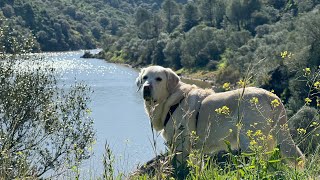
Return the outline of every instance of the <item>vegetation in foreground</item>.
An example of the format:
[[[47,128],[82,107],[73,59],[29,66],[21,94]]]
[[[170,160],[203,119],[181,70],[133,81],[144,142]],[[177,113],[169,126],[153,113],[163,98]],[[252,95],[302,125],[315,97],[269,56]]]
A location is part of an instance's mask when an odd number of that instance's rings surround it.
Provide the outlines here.
[[[33,37],[18,37],[13,34],[9,34],[10,28],[6,26],[0,28],[0,179],[33,179],[53,177],[52,178],[58,177],[62,174],[67,174],[78,179],[79,175],[79,168],[82,161],[89,158],[91,154],[90,148],[94,140],[93,120],[89,117],[90,88],[83,84],[79,83],[69,86],[64,85],[59,81],[55,70],[49,63],[45,63],[40,55],[32,54],[28,54],[35,46]],[[8,55],[7,50],[13,53]]]

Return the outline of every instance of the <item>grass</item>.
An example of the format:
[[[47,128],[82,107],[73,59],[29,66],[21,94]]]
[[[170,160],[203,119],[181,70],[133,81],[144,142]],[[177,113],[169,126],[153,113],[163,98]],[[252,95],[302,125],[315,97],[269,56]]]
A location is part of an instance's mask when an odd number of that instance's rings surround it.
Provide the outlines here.
[[[159,158],[154,159],[153,166],[149,167],[149,170],[144,169],[144,172],[135,173],[134,175],[125,175],[121,174],[117,176],[113,175],[114,170],[109,165],[113,164],[106,165],[105,168],[109,175],[102,178],[107,180],[114,179],[121,179],[125,177],[129,179],[139,180],[156,179],[210,179],[295,179],[299,180],[304,179],[316,179],[320,178],[320,144],[313,154],[309,154],[306,163],[305,169],[299,171],[296,167],[291,167],[284,163],[279,155],[279,151],[277,148],[270,152],[264,152],[261,150],[257,150],[249,154],[247,153],[233,153],[231,150],[220,154],[219,156],[208,157],[195,150],[191,153],[184,169],[175,168],[174,158],[170,163],[168,157],[173,154],[169,154],[163,155]],[[156,171],[149,171],[152,167]],[[145,164],[144,168],[148,168]],[[227,141],[225,146],[228,146]],[[106,151],[110,154],[111,151]],[[109,154],[110,157],[113,156]]]

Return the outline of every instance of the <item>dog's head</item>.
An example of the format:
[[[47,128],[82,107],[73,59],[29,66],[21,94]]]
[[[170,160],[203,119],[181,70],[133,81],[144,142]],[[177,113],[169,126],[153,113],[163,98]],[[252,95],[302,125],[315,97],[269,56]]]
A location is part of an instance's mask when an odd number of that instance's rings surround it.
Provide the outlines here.
[[[177,74],[174,73],[170,68],[166,68],[159,66],[149,66],[151,67],[143,68],[141,71],[139,75],[136,80],[136,81],[138,88],[138,92],[141,88],[142,89],[143,97],[146,101],[162,101],[166,99],[169,95],[173,93],[174,90],[178,84],[180,80],[180,79]]]

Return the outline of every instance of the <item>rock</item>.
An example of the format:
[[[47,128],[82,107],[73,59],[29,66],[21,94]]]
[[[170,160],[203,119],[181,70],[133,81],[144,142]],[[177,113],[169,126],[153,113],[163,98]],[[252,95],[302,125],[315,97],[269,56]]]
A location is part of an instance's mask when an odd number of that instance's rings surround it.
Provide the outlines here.
[[[81,56],[81,58],[95,58],[95,56],[93,54],[92,55],[90,51],[85,51],[84,55]]]

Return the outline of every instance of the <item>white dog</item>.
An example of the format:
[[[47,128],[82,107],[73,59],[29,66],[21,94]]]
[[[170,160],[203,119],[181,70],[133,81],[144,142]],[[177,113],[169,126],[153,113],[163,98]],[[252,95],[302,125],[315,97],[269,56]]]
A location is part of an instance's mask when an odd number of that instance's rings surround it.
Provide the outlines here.
[[[286,113],[283,105],[277,96],[263,89],[251,87],[220,93],[215,93],[211,90],[203,89],[181,82],[179,78],[171,69],[158,66],[152,66],[142,69],[136,81],[139,91],[142,87],[145,108],[155,131],[162,131],[162,135],[169,145],[175,143],[177,150],[183,152],[183,160],[189,153],[191,148],[190,137],[192,131],[199,137],[197,142],[193,148],[197,148],[208,154],[216,153],[227,148],[226,141],[229,141],[233,149],[241,149],[241,151],[250,151],[249,146],[259,141],[255,138],[264,138],[267,143],[267,151],[272,150],[279,143],[281,155],[289,160],[293,165],[297,165],[301,168],[305,159],[303,154],[295,144],[288,130]],[[177,134],[181,137],[182,141],[177,138]]]

